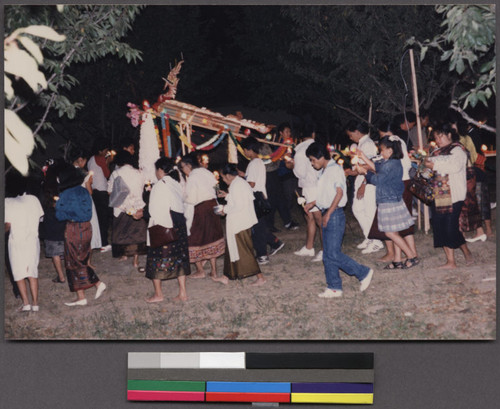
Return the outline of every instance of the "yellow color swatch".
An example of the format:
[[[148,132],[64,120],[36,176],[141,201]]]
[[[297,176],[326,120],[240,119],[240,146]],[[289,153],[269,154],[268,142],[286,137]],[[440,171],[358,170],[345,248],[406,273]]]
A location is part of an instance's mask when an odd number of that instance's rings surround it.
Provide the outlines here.
[[[347,404],[373,404],[373,394],[353,393],[291,393],[291,403],[324,403]]]

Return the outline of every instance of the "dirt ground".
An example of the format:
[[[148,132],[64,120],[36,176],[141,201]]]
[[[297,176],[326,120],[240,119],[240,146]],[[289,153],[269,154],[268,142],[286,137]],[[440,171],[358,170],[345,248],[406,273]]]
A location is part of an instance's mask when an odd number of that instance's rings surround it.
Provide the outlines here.
[[[21,302],[14,297],[7,277],[5,283],[5,339],[126,339],[133,340],[156,339],[223,340],[450,340],[494,340],[496,328],[496,237],[469,245],[476,261],[474,265],[466,267],[461,253],[457,251],[458,268],[454,270],[435,270],[444,260],[444,251],[432,247],[432,233],[417,232],[416,238],[418,251],[422,262],[410,270],[387,271],[376,260],[383,252],[363,256],[355,247],[361,240],[361,232],[356,221],[349,212],[343,252],[376,270],[371,285],[365,293],[359,293],[359,282],[343,273],[344,296],[339,299],[321,299],[316,296],[326,287],[322,263],[312,263],[310,257],[297,257],[292,253],[305,243],[305,223],[296,209],[295,219],[300,222],[300,230],[287,232],[276,222],[281,231],[276,235],[287,244],[262,270],[268,282],[262,287],[252,287],[253,277],[239,281],[230,281],[227,286],[208,279],[187,279],[188,302],[173,302],[178,289],[176,280],[162,282],[166,300],[156,304],[147,304],[143,299],[152,293],[152,284],[127,261],[119,262],[108,253],[93,252],[93,261],[99,276],[109,287],[100,300],[94,300],[94,288],[87,291],[88,307],[68,307],[63,304],[74,299],[66,284],[52,283],[55,273],[50,259],[41,258],[39,273],[40,295],[40,312],[23,313],[16,311]],[[217,261],[218,271],[222,273],[223,257]],[[145,265],[145,256],[141,256],[141,265]]]

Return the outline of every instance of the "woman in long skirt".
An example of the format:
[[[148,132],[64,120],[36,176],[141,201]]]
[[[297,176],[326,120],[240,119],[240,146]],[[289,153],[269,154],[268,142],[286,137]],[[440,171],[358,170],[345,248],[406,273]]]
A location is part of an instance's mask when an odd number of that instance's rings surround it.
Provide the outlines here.
[[[138,259],[140,255],[146,254],[146,236],[147,224],[143,217],[143,210],[145,203],[142,198],[144,186],[144,180],[140,172],[137,168],[137,164],[135,158],[127,151],[121,149],[116,156],[114,162],[118,168],[112,173],[108,182],[108,193],[110,193],[110,205],[113,205],[112,244],[112,255],[122,261],[129,257],[133,257],[133,266],[139,270],[139,272],[144,272],[144,268],[140,268]],[[124,190],[121,201],[117,203],[113,203],[112,197],[116,194],[120,195],[121,191],[126,186],[126,195]]]
[[[205,168],[200,166],[194,152],[183,157],[179,163],[179,167],[187,178],[184,200],[187,205],[194,206],[194,214],[190,228],[190,234],[188,240],[190,262],[195,264],[197,269],[196,273],[192,274],[190,278],[202,278],[207,277],[202,265],[209,259],[211,268],[211,279],[227,285],[228,279],[224,276],[218,278],[216,268],[216,259],[225,253],[225,242],[220,217],[215,214],[213,210],[218,204],[216,200],[216,192],[215,188],[217,181],[212,173]]]
[[[224,274],[230,279],[240,279],[256,275],[257,279],[252,285],[261,285],[266,281],[255,258],[252,238],[251,229],[258,221],[255,212],[253,202],[254,198],[252,189],[249,184],[245,180],[238,176],[238,172],[235,164],[227,164],[221,171],[221,176],[225,183],[229,186],[228,193],[220,192],[220,196],[226,198],[227,204],[223,207],[222,214],[227,214],[226,223],[226,231],[228,252],[226,252],[224,263]]]
[[[61,193],[56,203],[56,216],[58,220],[66,220],[64,247],[64,254],[67,279],[70,291],[76,293],[77,297],[76,301],[64,303],[68,306],[84,306],[88,304],[85,295],[85,290],[95,286],[96,290],[95,299],[99,298],[106,289],[105,283],[101,282],[93,268],[88,265],[91,249],[92,228],[90,221],[92,214],[92,201],[89,193],[81,184],[84,178],[83,172],[73,166],[69,166],[60,173],[59,177]]]
[[[153,281],[154,294],[145,300],[150,303],[161,302],[164,298],[161,284],[163,280],[177,279],[179,286],[179,294],[173,299],[184,301],[188,300],[186,288],[186,276],[190,274],[190,269],[186,223],[183,211],[182,189],[180,183],[180,175],[172,159],[163,157],[155,162],[157,181],[151,191],[149,206],[150,219],[149,226],[158,225],[168,228],[174,228],[177,233],[178,239],[161,247],[149,247],[147,255],[146,270],[146,277]],[[146,243],[150,244],[149,231]]]

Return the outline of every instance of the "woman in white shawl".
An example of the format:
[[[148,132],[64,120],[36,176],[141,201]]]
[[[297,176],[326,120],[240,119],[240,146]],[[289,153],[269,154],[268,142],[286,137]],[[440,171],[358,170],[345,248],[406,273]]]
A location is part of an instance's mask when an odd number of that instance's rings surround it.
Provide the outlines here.
[[[160,302],[164,299],[161,286],[161,281],[177,278],[179,285],[179,294],[173,300],[187,301],[186,276],[190,274],[190,268],[186,222],[184,215],[183,194],[181,186],[179,182],[180,176],[176,166],[171,158],[162,157],[155,162],[157,182],[153,186],[150,196],[149,207],[150,218],[148,227],[155,225],[160,225],[167,228],[176,228],[178,239],[164,246],[156,248],[149,247],[147,256],[146,269],[146,277],[152,280],[155,294],[145,300],[150,303]],[[146,244],[150,245],[149,231]]]
[[[227,164],[221,171],[221,176],[224,182],[229,186],[228,193],[221,191],[218,196],[226,198],[227,203],[222,210],[222,215],[227,215],[226,222],[226,228],[227,250],[225,254],[224,269],[224,274],[230,279],[240,279],[255,275],[257,275],[257,280],[252,285],[261,285],[266,281],[255,258],[252,238],[251,229],[258,221],[255,212],[253,203],[254,197],[252,189],[249,184],[245,180],[238,176],[238,171],[235,164]]]

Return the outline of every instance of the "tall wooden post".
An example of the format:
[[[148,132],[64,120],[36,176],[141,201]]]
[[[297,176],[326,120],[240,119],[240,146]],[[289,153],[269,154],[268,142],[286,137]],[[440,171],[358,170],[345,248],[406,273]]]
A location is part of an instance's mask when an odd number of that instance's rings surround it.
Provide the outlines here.
[[[423,150],[423,143],[421,123],[419,113],[418,90],[416,76],[414,60],[414,54],[413,49],[409,49],[412,80],[413,98],[414,108],[416,116],[416,121],[418,140],[418,146],[419,150]],[[424,230],[426,234],[430,230],[429,215],[429,210],[428,206],[424,205]],[[419,204],[419,209],[418,213],[419,221],[419,229],[420,227],[420,201]]]

